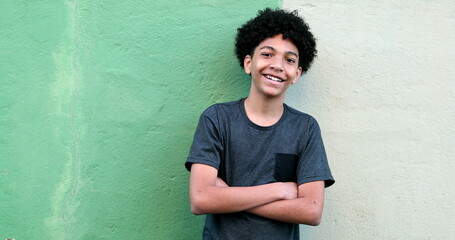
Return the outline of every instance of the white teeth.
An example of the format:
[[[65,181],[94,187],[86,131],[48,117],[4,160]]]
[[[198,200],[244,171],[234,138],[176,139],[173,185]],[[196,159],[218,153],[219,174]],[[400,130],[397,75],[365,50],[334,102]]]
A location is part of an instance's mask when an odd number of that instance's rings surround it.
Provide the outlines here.
[[[278,82],[282,82],[283,80],[269,75],[265,75],[265,77],[271,80]]]

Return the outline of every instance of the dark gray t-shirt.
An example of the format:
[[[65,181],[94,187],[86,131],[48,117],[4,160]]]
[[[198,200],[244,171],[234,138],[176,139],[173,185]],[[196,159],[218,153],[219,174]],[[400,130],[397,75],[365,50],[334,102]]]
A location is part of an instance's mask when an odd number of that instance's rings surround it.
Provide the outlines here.
[[[206,164],[218,169],[218,176],[224,180],[229,186],[255,186],[275,182],[284,182],[293,181],[299,184],[315,181],[325,181],[326,188],[334,183],[327,160],[318,124],[314,118],[307,114],[298,111],[284,104],[284,113],[277,123],[268,127],[259,126],[248,119],[244,107],[244,98],[237,101],[213,105],[204,111],[200,118],[188,159],[185,164],[186,168],[190,171],[192,162]],[[262,239],[299,239],[299,225],[269,219],[244,212],[225,214],[207,214],[203,235],[203,239]]]

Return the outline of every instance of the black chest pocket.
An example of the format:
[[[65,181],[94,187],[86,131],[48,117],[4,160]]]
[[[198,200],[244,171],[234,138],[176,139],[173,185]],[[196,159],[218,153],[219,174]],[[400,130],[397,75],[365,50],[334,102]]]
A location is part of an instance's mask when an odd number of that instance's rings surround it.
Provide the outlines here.
[[[296,182],[297,180],[296,172],[298,161],[298,156],[294,154],[276,153],[275,159],[275,163],[274,176],[275,180],[279,182]]]

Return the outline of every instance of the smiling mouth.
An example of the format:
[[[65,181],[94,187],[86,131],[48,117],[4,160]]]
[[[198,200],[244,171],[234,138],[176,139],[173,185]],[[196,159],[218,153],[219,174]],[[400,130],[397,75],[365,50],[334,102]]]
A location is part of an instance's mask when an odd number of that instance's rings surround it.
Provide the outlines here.
[[[280,78],[275,77],[267,74],[264,74],[264,78],[265,77],[270,80],[277,82],[283,82],[284,80]]]

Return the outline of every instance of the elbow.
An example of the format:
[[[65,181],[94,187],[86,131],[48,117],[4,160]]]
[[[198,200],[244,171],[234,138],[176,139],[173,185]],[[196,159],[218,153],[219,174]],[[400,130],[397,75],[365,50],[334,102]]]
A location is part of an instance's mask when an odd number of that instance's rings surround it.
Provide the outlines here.
[[[316,210],[314,210],[309,216],[309,218],[307,224],[308,225],[312,226],[316,226],[320,225],[322,217],[322,211]]]
[[[204,213],[204,211],[199,207],[197,205],[191,204],[191,213],[195,215],[203,215]]]
[[[204,198],[198,197],[192,197],[190,200],[191,213],[195,215],[200,215],[207,214],[207,211],[205,210],[205,206],[207,206],[207,205],[203,199]]]
[[[308,225],[312,226],[316,226],[320,225],[321,221],[321,216],[314,216],[312,219],[311,218],[307,224]]]
[[[304,216],[298,223],[300,224],[303,224],[311,226],[316,226],[320,225],[322,217],[322,211],[318,209],[310,209],[312,210],[308,211],[304,214],[301,215]]]
[[[195,215],[202,215],[204,214],[202,210],[196,207],[192,206],[191,207],[191,213]]]
[[[190,190],[190,201],[191,213],[195,215],[200,215],[214,213],[215,210],[216,212],[217,203],[214,199],[209,188],[194,188]]]
[[[320,225],[322,219],[323,207],[322,201],[318,201],[312,200],[312,204],[306,208],[306,218],[304,224],[311,226],[316,226]]]

